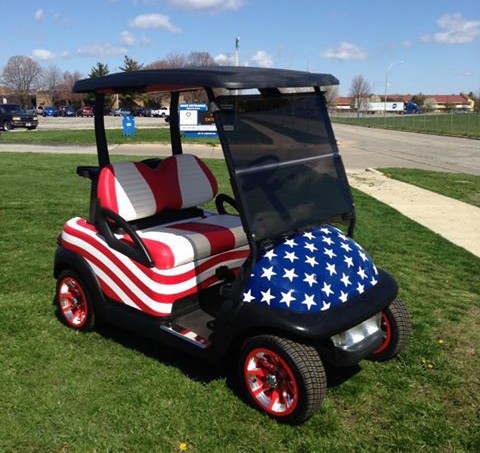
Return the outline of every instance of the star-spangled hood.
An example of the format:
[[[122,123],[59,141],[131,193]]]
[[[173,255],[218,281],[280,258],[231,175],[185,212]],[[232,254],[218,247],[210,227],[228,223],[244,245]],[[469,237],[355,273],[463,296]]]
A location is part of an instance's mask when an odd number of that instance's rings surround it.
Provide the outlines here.
[[[243,302],[300,313],[311,313],[329,310],[358,296],[377,284],[378,272],[372,260],[362,247],[338,229],[330,225],[323,226],[289,236],[266,251],[256,263],[243,293]]]

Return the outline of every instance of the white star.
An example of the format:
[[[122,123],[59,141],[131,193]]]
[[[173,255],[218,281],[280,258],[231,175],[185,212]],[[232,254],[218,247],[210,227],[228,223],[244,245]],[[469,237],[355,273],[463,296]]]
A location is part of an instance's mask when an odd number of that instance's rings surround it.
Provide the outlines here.
[[[293,264],[294,260],[298,259],[298,257],[296,257],[295,252],[285,252],[284,260],[285,259],[287,259],[290,260]]]
[[[367,276],[363,268],[359,267],[357,272],[357,276],[358,274],[363,281]]]
[[[311,308],[311,306],[316,305],[317,305],[314,301],[314,295],[309,295],[305,294],[305,298],[303,302],[302,300],[302,304],[307,305],[309,311]]]
[[[266,292],[262,291],[261,290],[262,297],[261,302],[265,302],[269,305],[270,305],[270,301],[276,297],[271,294],[271,289],[269,288]]]
[[[295,290],[291,290],[287,293],[281,292],[282,296],[281,303],[285,303],[289,308],[291,302],[296,300],[297,299],[292,296],[292,292]]]
[[[352,251],[351,247],[346,243],[343,243],[339,246],[342,248],[347,252],[348,252]]]
[[[295,274],[295,268],[289,269],[291,270],[284,269],[284,273],[285,272],[283,276],[284,278],[288,278],[291,283],[295,277],[299,277],[297,276],[299,275]]]
[[[334,244],[334,241],[330,238],[326,236],[323,236],[322,238],[322,242],[326,243],[326,244],[330,245]]]
[[[323,302],[323,305],[321,309],[319,310],[324,311],[325,311],[329,309],[331,304],[332,303],[326,303],[325,301],[321,301]]]
[[[313,267],[319,264],[316,260],[315,257],[306,256],[305,264],[309,264]]]
[[[293,248],[297,245],[299,244],[295,243],[294,239],[289,239],[285,241],[284,244],[292,248]]]
[[[320,290],[325,293],[328,298],[329,296],[329,295],[334,293],[331,289],[331,285],[324,282],[323,288]]]
[[[329,229],[325,227],[321,228],[320,231],[324,234],[331,234],[331,233],[330,229]]]
[[[359,294],[362,294],[364,291],[364,285],[360,284],[360,282],[358,282],[356,290],[357,290]]]
[[[346,240],[347,238],[347,237],[342,231],[338,230],[337,234],[339,235],[337,236],[343,240]]]
[[[360,256],[364,262],[367,261],[367,257],[365,253],[360,250],[358,251],[360,252],[358,252]]]
[[[277,275],[273,270],[273,266],[269,267],[271,268],[262,268],[263,273],[262,273],[261,277],[264,277],[268,279],[268,281],[270,281],[272,277],[272,276]]]
[[[317,283],[316,279],[315,274],[309,274],[305,273],[305,278],[303,281],[308,283],[311,288],[312,286],[312,285]]]
[[[302,235],[305,237],[310,240],[313,240],[314,238],[314,236],[312,232],[306,232]]]
[[[304,249],[305,248],[309,250],[309,251],[313,253],[314,251],[318,250],[313,243],[305,243]]]
[[[267,253],[265,253],[264,257],[268,258],[270,262],[274,257],[278,256],[274,253],[274,249],[269,250]]]
[[[334,250],[330,249],[324,248],[324,254],[329,256],[330,259],[333,259],[331,258],[338,256],[332,251]]]
[[[340,279],[345,286],[346,287],[347,287],[352,284],[351,283],[348,276],[344,273],[342,273],[342,278]]]
[[[347,265],[349,269],[351,267],[353,266],[353,259],[354,258],[350,257],[344,255],[344,261]]]
[[[370,282],[372,286],[375,286],[378,282],[373,276]]]
[[[330,274],[331,277],[333,274],[337,274],[335,266],[335,264],[327,263],[326,269]]]
[[[348,297],[348,293],[343,293],[345,292],[341,291],[341,296],[340,294],[339,298],[343,304],[344,303],[347,301]]]
[[[251,293],[251,288],[248,292],[243,294],[243,302],[247,302],[249,303],[256,299],[255,298]]]

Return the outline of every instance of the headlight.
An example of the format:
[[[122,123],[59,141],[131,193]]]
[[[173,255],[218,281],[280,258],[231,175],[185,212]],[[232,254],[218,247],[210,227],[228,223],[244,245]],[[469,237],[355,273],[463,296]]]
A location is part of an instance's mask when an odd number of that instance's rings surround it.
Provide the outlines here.
[[[346,331],[340,333],[331,337],[334,346],[343,350],[350,350],[354,346],[373,334],[380,330],[381,313],[379,313],[360,324]]]
[[[13,118],[12,116],[12,120],[15,121],[21,121],[21,118],[19,117],[14,116]]]

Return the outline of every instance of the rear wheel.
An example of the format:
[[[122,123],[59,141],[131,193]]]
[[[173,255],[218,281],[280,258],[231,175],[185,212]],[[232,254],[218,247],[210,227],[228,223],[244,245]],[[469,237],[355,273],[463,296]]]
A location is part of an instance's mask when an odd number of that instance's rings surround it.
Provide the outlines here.
[[[380,347],[368,357],[370,360],[382,362],[394,358],[406,345],[411,337],[412,327],[410,315],[404,303],[401,299],[397,298],[392,302],[390,306],[382,312],[381,327],[384,333],[384,340]]]
[[[93,329],[95,322],[95,316],[89,292],[81,278],[73,270],[65,270],[59,276],[57,282],[57,298],[59,314],[63,322],[70,327],[77,330],[86,331]]]
[[[313,347],[284,338],[268,335],[261,335],[247,340],[242,347],[240,358],[240,379],[248,399],[253,406],[268,414],[281,422],[291,424],[300,424],[309,419],[325,397],[327,384],[325,371],[321,360],[317,352]]]

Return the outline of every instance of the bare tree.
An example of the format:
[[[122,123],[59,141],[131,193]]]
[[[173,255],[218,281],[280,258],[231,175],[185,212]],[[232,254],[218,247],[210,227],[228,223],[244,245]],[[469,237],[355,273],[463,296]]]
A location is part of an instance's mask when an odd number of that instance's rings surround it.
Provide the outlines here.
[[[358,75],[353,78],[350,89],[350,95],[352,98],[354,104],[353,106],[357,111],[357,116],[359,116],[360,112],[367,110],[369,97],[371,93],[371,89],[369,84],[366,80],[363,75]]]
[[[200,67],[213,66],[217,66],[217,64],[211,55],[207,52],[191,52],[187,59],[187,66]]]
[[[59,89],[59,99],[62,103],[69,104],[81,104],[82,95],[74,93],[72,91],[74,84],[79,80],[83,78],[82,74],[78,71],[71,73],[69,71],[65,71],[62,76],[62,82]]]
[[[330,108],[336,104],[336,100],[338,97],[339,93],[338,86],[328,86],[324,87],[321,87],[323,93],[326,101],[327,107],[328,108]]]
[[[42,73],[42,69],[38,63],[26,56],[17,55],[10,57],[2,73],[2,79],[4,84],[19,100],[23,106],[28,107],[34,90],[38,87],[40,81],[40,77]]]
[[[62,73],[58,67],[54,65],[50,65],[47,69],[43,71],[42,78],[42,87],[48,95],[49,99],[49,104],[53,105],[57,102],[59,97],[59,93],[61,89],[61,85],[63,81]]]

